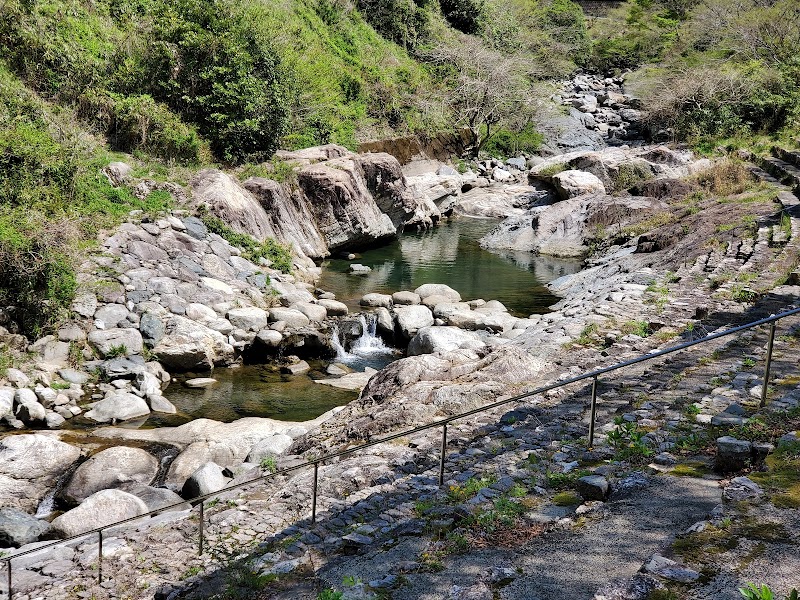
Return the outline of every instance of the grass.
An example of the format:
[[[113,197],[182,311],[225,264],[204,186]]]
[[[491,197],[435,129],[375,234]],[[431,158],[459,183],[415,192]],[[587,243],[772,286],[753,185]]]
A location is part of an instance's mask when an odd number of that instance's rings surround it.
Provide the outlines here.
[[[245,258],[258,265],[262,259],[266,260],[270,266],[284,273],[290,273],[293,268],[291,249],[271,238],[260,242],[248,234],[236,232],[220,219],[208,214],[202,214],[201,219],[210,232],[218,234],[232,245],[241,249]]]
[[[632,238],[667,225],[674,223],[677,219],[676,215],[667,211],[662,211],[652,216],[637,223],[622,228],[620,232],[621,236],[628,238]]]
[[[638,321],[632,320],[622,324],[621,331],[625,334],[633,334],[645,338],[651,335],[652,332],[648,321],[642,320]]]
[[[563,491],[565,492],[560,492],[554,495],[552,499],[553,504],[557,506],[571,506],[581,504],[582,500],[576,493],[568,491]]]
[[[485,476],[483,477],[472,477],[462,484],[457,484],[449,486],[447,493],[448,499],[454,503],[461,503],[475,496],[479,490],[492,485],[497,481],[497,477],[491,476]]]

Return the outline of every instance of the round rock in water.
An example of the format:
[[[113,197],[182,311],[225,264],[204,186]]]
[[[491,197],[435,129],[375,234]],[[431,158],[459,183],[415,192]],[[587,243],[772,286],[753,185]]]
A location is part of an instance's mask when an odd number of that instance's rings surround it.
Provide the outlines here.
[[[217,380],[213,378],[194,378],[185,381],[184,384],[186,387],[193,388],[204,388],[209,387],[217,383]]]

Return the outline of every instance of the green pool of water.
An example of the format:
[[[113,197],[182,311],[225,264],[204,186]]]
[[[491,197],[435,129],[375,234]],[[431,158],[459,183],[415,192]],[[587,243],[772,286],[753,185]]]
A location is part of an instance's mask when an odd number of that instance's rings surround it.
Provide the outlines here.
[[[243,417],[266,417],[287,421],[303,421],[313,419],[329,409],[346,404],[357,397],[358,393],[339,389],[313,382],[315,378],[328,378],[322,370],[325,363],[309,361],[313,370],[307,375],[292,376],[279,373],[275,367],[270,365],[250,365],[241,367],[215,370],[210,376],[217,379],[217,383],[207,388],[195,389],[184,386],[183,381],[195,376],[208,376],[208,374],[186,374],[167,388],[164,395],[178,408],[178,415],[150,414],[145,426],[175,426],[200,417],[226,422],[230,422]]]
[[[425,283],[443,283],[459,291],[464,300],[479,298],[501,301],[511,311],[518,316],[547,312],[549,306],[558,300],[543,285],[561,276],[579,271],[582,265],[581,261],[540,257],[526,252],[498,252],[485,250],[479,246],[479,239],[499,224],[494,220],[454,218],[429,231],[417,233],[407,233],[389,245],[362,252],[354,261],[331,259],[324,262],[320,287],[333,292],[353,310],[357,310],[360,297],[369,292],[391,293],[401,290],[412,290]],[[373,270],[367,275],[348,274],[350,262],[362,263]]]

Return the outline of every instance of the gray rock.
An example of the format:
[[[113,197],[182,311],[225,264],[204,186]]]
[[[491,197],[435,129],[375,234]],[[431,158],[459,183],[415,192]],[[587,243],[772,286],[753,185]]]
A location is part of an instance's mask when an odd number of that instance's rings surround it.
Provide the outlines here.
[[[223,334],[201,324],[179,315],[172,315],[166,324],[164,336],[152,350],[159,357],[159,361],[169,369],[181,370],[200,369],[207,369],[217,366],[228,364],[234,360],[234,349]]]
[[[134,517],[148,512],[147,506],[142,500],[131,494],[115,489],[106,489],[98,492],[87,498],[77,507],[57,517],[51,524],[54,531],[64,537],[69,537],[122,520]]]
[[[419,330],[433,325],[434,319],[432,312],[426,306],[420,305],[410,305],[406,306],[398,306],[394,308],[397,321],[397,326],[404,339],[409,340],[416,335]]]
[[[701,577],[699,573],[672,560],[656,554],[651,556],[644,566],[645,571],[666,579],[682,583],[693,583]]]
[[[5,377],[9,382],[13,384],[18,388],[23,388],[29,386],[31,382],[27,375],[20,370],[15,368],[7,368]]]
[[[46,417],[46,410],[44,406],[37,401],[33,402],[29,402],[24,404],[19,404],[15,413],[17,418],[27,424],[30,424],[36,421],[44,421]]]
[[[152,313],[148,312],[142,314],[139,323],[139,329],[142,335],[144,341],[149,346],[155,346],[163,337],[165,329],[164,323],[159,317]]]
[[[327,311],[328,316],[346,316],[349,312],[347,305],[341,302],[331,299],[321,299],[317,302]]]
[[[461,348],[474,349],[484,347],[485,344],[477,334],[462,330],[456,327],[448,326],[441,327],[435,326],[421,328],[410,342],[408,348],[409,356],[425,354],[442,353]]]
[[[147,506],[148,512],[170,507],[166,512],[181,511],[191,509],[191,504],[184,502],[180,496],[174,492],[166,488],[159,488],[133,483],[127,483],[119,488],[141,499]]]
[[[744,440],[739,440],[730,436],[724,436],[717,439],[717,453],[715,463],[716,469],[723,473],[736,472],[741,470],[750,465],[752,450],[752,446],[751,442]]]
[[[29,511],[35,511],[39,501],[54,482],[81,454],[80,449],[48,436],[37,434],[10,435],[0,441],[0,505],[7,507],[15,507]]]
[[[94,315],[95,323],[101,322],[106,330],[107,329],[116,328],[122,321],[126,320],[129,313],[128,309],[124,305],[118,304],[107,304],[96,311]]]
[[[375,293],[368,293],[361,298],[359,302],[361,306],[370,307],[378,307],[391,308],[392,304],[392,298],[390,295]]]
[[[631,577],[624,579],[612,581],[600,588],[593,597],[593,600],[649,600],[653,591],[663,587],[661,583],[651,575],[643,573],[638,573]]]
[[[114,380],[122,378],[129,379],[134,379],[137,374],[146,370],[145,361],[141,356],[136,355],[127,358],[123,357],[113,359],[105,361],[99,367],[102,375],[109,380]]]
[[[752,459],[754,465],[762,465],[766,459],[775,449],[774,445],[766,442],[756,442],[752,444]]]
[[[204,223],[198,217],[188,217],[182,220],[186,229],[186,233],[192,237],[199,240],[205,240],[208,235],[208,231]]]
[[[79,292],[76,296],[71,306],[72,310],[79,315],[88,318],[93,317],[97,308],[97,299],[94,293],[90,292]]]
[[[191,474],[184,484],[181,493],[184,498],[190,499],[222,490],[227,484],[228,480],[223,474],[223,469],[217,464],[213,462],[207,462]]]
[[[305,361],[300,361],[293,364],[281,367],[281,372],[293,375],[298,375],[303,374],[310,371],[310,365]]]
[[[598,177],[591,173],[577,170],[566,170],[552,176],[551,181],[562,199],[567,199],[588,194],[595,193],[605,194],[606,191],[603,183]]]
[[[0,547],[18,547],[38,541],[39,537],[50,529],[50,524],[45,521],[36,518],[22,511],[12,508],[0,508]]]
[[[127,420],[148,415],[150,413],[150,409],[144,399],[131,393],[119,391],[108,396],[93,406],[84,416],[102,423]]]
[[[283,434],[275,434],[256,443],[251,450],[247,457],[247,462],[256,464],[260,464],[265,457],[282,455],[291,445],[293,440],[290,436]]]
[[[319,323],[323,321],[327,318],[327,311],[323,305],[307,302],[298,302],[291,306],[302,313],[312,322]]]
[[[96,330],[91,332],[88,337],[89,342],[94,346],[103,357],[105,357],[120,349],[124,350],[124,355],[139,354],[143,351],[143,341],[142,336],[137,329],[120,329],[116,328],[107,330]]]
[[[28,388],[21,388],[15,391],[14,398],[15,402],[19,405],[30,404],[34,404],[38,403],[38,398],[35,392]]]
[[[61,427],[66,421],[65,417],[57,412],[51,411],[46,411],[45,418],[45,422],[46,426],[50,429],[55,429]]]
[[[0,419],[12,413],[13,406],[14,402],[15,392],[14,388],[6,387],[0,387]]]
[[[73,323],[60,328],[58,332],[58,339],[63,342],[83,342],[86,338],[86,333],[83,328]]]
[[[269,322],[276,322],[283,321],[287,327],[294,328],[299,328],[308,326],[310,322],[309,318],[301,312],[297,310],[289,308],[271,308],[269,311]]]
[[[177,414],[177,408],[168,400],[163,395],[157,394],[153,394],[148,397],[148,403],[152,411],[168,414]]]
[[[730,502],[740,502],[744,501],[757,502],[763,498],[764,493],[761,487],[747,477],[737,477],[730,480],[730,481],[723,491],[723,500]]]
[[[413,292],[407,291],[399,291],[392,294],[392,300],[393,304],[398,305],[417,305],[421,303],[421,299],[419,295]]]
[[[60,498],[69,504],[79,504],[94,493],[103,489],[116,488],[125,483],[134,482],[144,484],[149,484],[158,472],[159,462],[156,458],[143,449],[123,446],[117,446],[99,452],[80,465],[60,494]]]
[[[268,313],[262,309],[256,307],[234,308],[228,312],[226,316],[228,320],[235,328],[239,328],[248,331],[259,331],[268,325]]]
[[[66,382],[74,384],[82,385],[88,382],[90,378],[88,374],[74,369],[66,368],[58,371],[59,376]]]
[[[256,339],[257,340],[269,348],[276,348],[280,346],[283,336],[280,332],[269,329],[263,329],[257,334]]]
[[[604,501],[608,496],[610,492],[610,487],[606,477],[599,475],[591,475],[579,478],[576,484],[577,491],[583,499],[588,501],[595,500],[599,500]]]
[[[445,298],[451,302],[461,302],[461,294],[449,286],[442,284],[435,284],[429,283],[421,286],[413,291],[423,300],[431,296],[440,296]]]

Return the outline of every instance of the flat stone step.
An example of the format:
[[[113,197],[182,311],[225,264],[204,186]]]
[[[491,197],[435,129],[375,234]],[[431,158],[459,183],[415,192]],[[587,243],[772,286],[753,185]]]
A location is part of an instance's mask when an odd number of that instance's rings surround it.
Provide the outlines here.
[[[800,151],[787,149],[779,146],[774,146],[771,152],[773,156],[788,163],[790,163],[800,168]]]
[[[763,159],[762,166],[775,177],[784,183],[795,187],[800,185],[800,168],[792,164],[777,158],[768,158]]]

